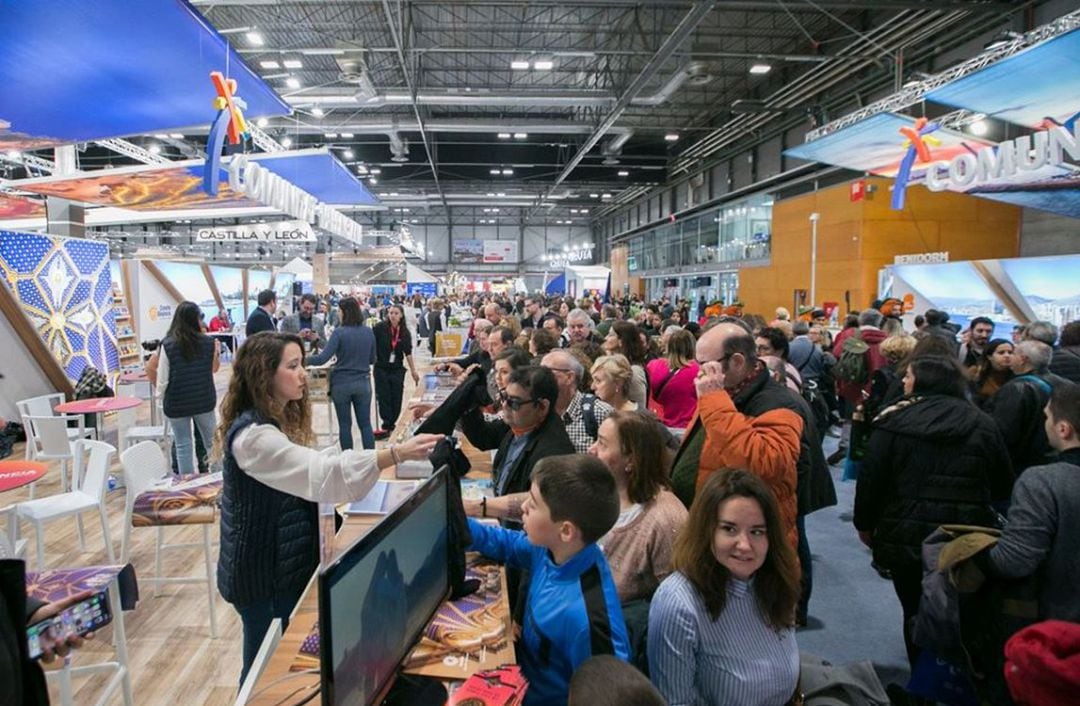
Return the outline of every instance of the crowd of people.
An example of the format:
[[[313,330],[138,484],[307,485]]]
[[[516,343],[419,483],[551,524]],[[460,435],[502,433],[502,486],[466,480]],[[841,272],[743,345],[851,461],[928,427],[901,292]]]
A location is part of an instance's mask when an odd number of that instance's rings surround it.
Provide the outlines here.
[[[981,584],[953,600],[962,606],[978,594],[982,610],[999,610],[1019,581],[1034,595],[1028,622],[1053,621],[1080,630],[1080,546],[1080,321],[1058,329],[1045,321],[1014,328],[1010,339],[994,338],[995,322],[980,316],[962,331],[942,311],[930,310],[905,329],[898,300],[879,301],[834,327],[820,309],[796,318],[779,308],[773,317],[710,315],[686,302],[480,294],[431,299],[303,295],[294,315],[279,317],[273,291],[259,293],[220,408],[212,388],[220,354],[191,302],[181,304],[151,366],[176,443],[181,473],[196,470],[193,431],[224,470],[218,588],[243,619],[245,675],[273,617],[287,620],[317,563],[318,502],[347,502],[367,495],[383,467],[427,456],[443,435],[459,431],[478,449],[493,451],[493,496],[465,501],[474,549],[507,564],[512,610],[521,630],[517,656],[531,685],[526,703],[607,703],[633,692],[634,703],[761,705],[796,704],[809,667],[800,661],[797,632],[812,611],[813,565],[805,517],[838,502],[833,473],[856,483],[852,530],[870,550],[875,570],[892,582],[905,622],[899,629],[914,674],[925,651],[937,648],[915,626],[943,618],[926,612],[923,545],[941,526],[965,525],[962,565],[978,569]],[[452,327],[468,326],[467,352],[435,366],[458,377],[458,391],[440,406],[416,406],[426,431],[376,449],[400,420],[406,369],[418,383],[414,349]],[[336,360],[329,390],[340,425],[338,449],[314,450],[306,368]],[[1028,676],[968,673],[974,690],[1021,702]],[[1004,665],[1007,630],[980,638],[981,664]],[[892,684],[894,703],[923,703]],[[825,457],[828,437],[838,438],[838,451]],[[353,413],[363,449],[353,449]],[[1070,682],[1044,673],[1039,684]],[[596,679],[620,683],[605,694]],[[373,386],[378,424],[370,416]]]

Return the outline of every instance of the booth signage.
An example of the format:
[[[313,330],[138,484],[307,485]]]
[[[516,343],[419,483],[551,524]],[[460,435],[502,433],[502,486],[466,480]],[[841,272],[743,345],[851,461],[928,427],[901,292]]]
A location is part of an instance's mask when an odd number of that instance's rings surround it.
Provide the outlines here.
[[[1057,126],[983,148],[974,153],[961,153],[948,162],[933,162],[926,167],[926,185],[931,191],[962,190],[985,183],[1011,180],[1021,171],[1032,172],[1047,167],[1067,167],[1065,160],[1066,155],[1073,160],[1080,160],[1080,120],[1071,131],[1065,127]]]
[[[934,252],[898,255],[894,256],[894,264],[899,265],[922,264],[930,264],[945,263],[949,262],[949,254],[946,250],[942,252]]]
[[[333,207],[318,201],[315,197],[257,163],[249,160],[246,155],[238,155],[231,160],[228,166],[229,185],[232,190],[309,223],[359,244],[362,237],[362,226]]]
[[[233,227],[201,228],[196,233],[196,241],[201,242],[223,242],[227,241],[284,243],[295,242],[316,242],[315,232],[307,222],[299,220],[274,222],[238,225]]]

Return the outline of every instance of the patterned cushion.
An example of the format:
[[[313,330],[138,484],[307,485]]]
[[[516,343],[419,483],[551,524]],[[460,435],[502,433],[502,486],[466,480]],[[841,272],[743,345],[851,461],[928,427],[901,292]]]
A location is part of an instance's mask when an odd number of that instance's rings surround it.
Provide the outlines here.
[[[222,491],[222,482],[220,479],[213,482],[193,487],[179,489],[171,488],[149,490],[139,495],[135,500],[132,517],[132,526],[136,527],[199,524],[208,524],[216,522],[218,501]]]

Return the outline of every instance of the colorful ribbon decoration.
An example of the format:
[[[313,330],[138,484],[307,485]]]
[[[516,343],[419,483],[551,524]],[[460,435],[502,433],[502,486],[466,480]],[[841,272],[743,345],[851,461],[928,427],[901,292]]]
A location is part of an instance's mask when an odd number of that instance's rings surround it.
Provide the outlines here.
[[[219,188],[221,155],[226,136],[230,145],[237,145],[250,138],[248,127],[242,112],[247,106],[242,99],[235,95],[237,84],[236,79],[226,79],[220,71],[212,71],[209,75],[217,93],[213,104],[218,113],[213,123],[207,139],[207,158],[204,167],[203,190],[212,196],[217,196]]]
[[[904,208],[907,185],[910,179],[911,171],[916,162],[927,163],[933,162],[929,146],[940,147],[941,141],[929,135],[941,128],[939,124],[929,122],[927,118],[923,117],[917,119],[912,127],[901,127],[899,131],[906,139],[903,145],[906,150],[895,179],[891,205],[894,210],[900,210]]]

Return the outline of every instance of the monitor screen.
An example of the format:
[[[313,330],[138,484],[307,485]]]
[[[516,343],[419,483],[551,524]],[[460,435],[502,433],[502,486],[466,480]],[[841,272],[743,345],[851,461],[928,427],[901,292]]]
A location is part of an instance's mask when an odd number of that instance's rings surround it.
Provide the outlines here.
[[[444,467],[333,563],[319,576],[320,643],[322,682],[323,705],[373,704],[449,591],[447,471]]]

